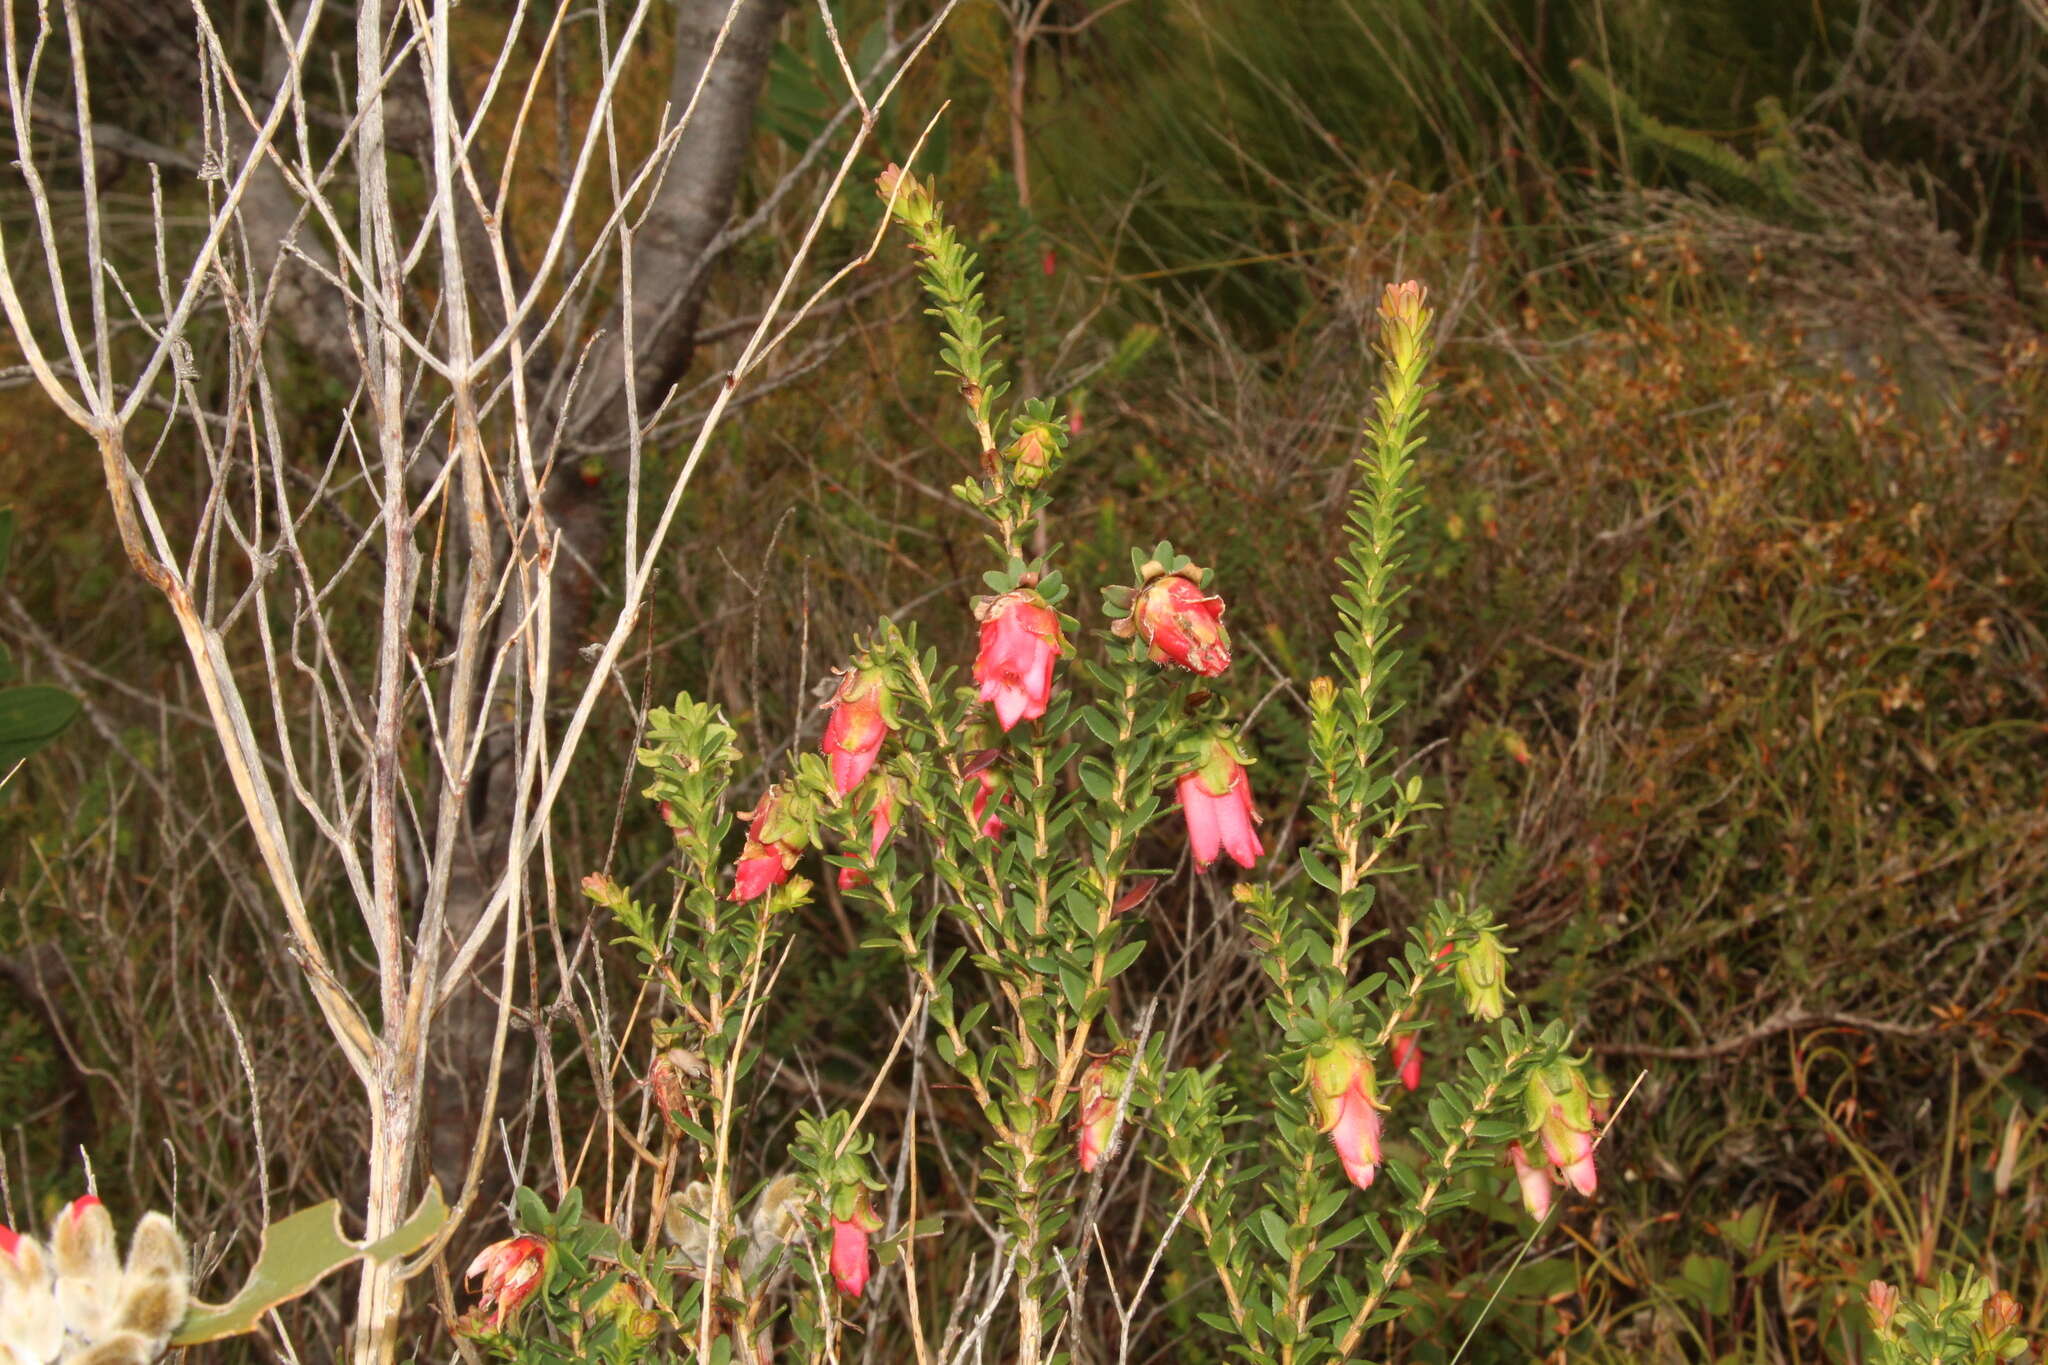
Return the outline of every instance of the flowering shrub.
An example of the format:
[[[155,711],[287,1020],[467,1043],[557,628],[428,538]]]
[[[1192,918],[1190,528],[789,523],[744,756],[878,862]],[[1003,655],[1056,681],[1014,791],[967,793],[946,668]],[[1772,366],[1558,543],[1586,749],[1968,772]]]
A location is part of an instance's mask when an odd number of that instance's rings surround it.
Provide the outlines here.
[[[993,1356],[1036,1365],[1063,1351],[1091,1188],[1124,1161],[1143,1160],[1178,1187],[1177,1205],[1214,1277],[1212,1325],[1249,1361],[1355,1359],[1369,1329],[1403,1311],[1406,1279],[1432,1249],[1428,1224],[1482,1195],[1516,1189],[1541,1218],[1560,1184],[1592,1196],[1604,1089],[1569,1052],[1565,1028],[1507,1014],[1506,954],[1488,914],[1457,896],[1440,902],[1395,946],[1374,897],[1425,804],[1418,778],[1397,779],[1385,742],[1401,530],[1412,505],[1430,321],[1420,285],[1388,288],[1378,317],[1385,382],[1367,431],[1347,543],[1337,666],[1306,688],[1314,799],[1305,828],[1260,832],[1251,747],[1233,700],[1225,585],[1166,542],[1132,553],[1134,580],[1102,591],[1099,629],[1034,540],[1064,458],[1067,426],[1054,405],[1036,398],[1007,413],[978,274],[927,188],[892,167],[879,189],[918,255],[980,468],[952,491],[986,522],[994,562],[974,603],[980,648],[966,671],[919,644],[915,626],[881,622],[842,670],[819,751],[800,755],[749,811],[736,862],[728,859],[736,733],[712,708],[687,696],[652,716],[640,760],[676,846],[676,894],[651,906],[603,874],[586,879],[664,1001],[647,1078],[670,1144],[659,1156],[662,1245],[638,1245],[522,1194],[519,1235],[478,1258],[477,1339],[512,1358],[633,1360],[667,1340],[708,1359],[839,1359],[848,1324],[917,1303],[915,1243],[943,1231],[876,1169],[870,1105],[801,1119],[783,1172],[743,1171],[741,1079],[763,1060],[760,1022],[814,858],[867,918],[864,949],[900,963],[910,1000],[878,1073],[906,1052],[941,1069],[979,1117],[980,1162],[970,1182],[986,1218],[993,1292],[973,1331],[1002,1334]],[[1224,859],[1254,877],[1232,891],[1268,987],[1271,1052],[1224,1067],[1182,1065],[1118,982],[1146,948],[1134,906],[1176,873],[1182,846],[1197,876]],[[1453,994],[1479,1030],[1468,1047],[1435,1049],[1425,1090],[1422,1035],[1449,1025],[1438,999]],[[877,1299],[900,1265],[904,1294]]]

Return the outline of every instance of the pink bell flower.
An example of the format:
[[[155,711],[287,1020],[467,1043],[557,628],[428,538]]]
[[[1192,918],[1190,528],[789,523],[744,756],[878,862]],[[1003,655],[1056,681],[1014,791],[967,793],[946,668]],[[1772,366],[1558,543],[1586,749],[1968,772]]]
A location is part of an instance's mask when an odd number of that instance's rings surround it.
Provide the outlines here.
[[[1247,776],[1232,742],[1216,737],[1205,745],[1204,755],[1197,767],[1181,776],[1176,784],[1197,869],[1206,870],[1216,859],[1220,850],[1249,870],[1265,850],[1254,829],[1257,818],[1252,806]]]
[[[786,880],[808,838],[805,826],[789,817],[784,808],[786,799],[780,786],[769,789],[754,811],[741,813],[751,821],[747,837],[735,870],[735,887],[729,899],[736,902],[752,901]]]
[[[1309,1063],[1310,1095],[1318,1115],[1320,1130],[1329,1135],[1347,1177],[1359,1189],[1371,1187],[1382,1159],[1381,1124],[1374,1073],[1363,1043],[1343,1038],[1330,1046]]]
[[[1520,1143],[1510,1143],[1508,1153],[1515,1170],[1521,1198],[1527,1211],[1539,1222],[1546,1218],[1551,1208],[1553,1187],[1548,1171],[1543,1166],[1530,1164]]]
[[[972,672],[982,700],[992,705],[1002,729],[1008,732],[1019,720],[1040,718],[1046,711],[1051,693],[1053,666],[1064,644],[1057,615],[1033,589],[1022,588],[977,603],[977,615],[981,621],[980,648]]]
[[[1597,1173],[1594,1160],[1595,1097],[1579,1065],[1567,1058],[1539,1067],[1530,1077],[1524,1096],[1527,1123],[1540,1139],[1547,1159],[1558,1172],[1558,1178],[1588,1197],[1597,1189]]]
[[[870,1234],[881,1228],[881,1221],[875,1214],[865,1191],[859,1192],[850,1200],[842,1189],[831,1220],[833,1239],[830,1257],[830,1268],[836,1287],[849,1298],[861,1298],[871,1273]],[[845,1217],[835,1210],[838,1204],[847,1204]]]
[[[821,744],[830,762],[835,789],[841,797],[849,796],[875,765],[883,741],[895,725],[893,699],[888,671],[880,667],[868,666],[847,671],[830,705],[834,707]]]

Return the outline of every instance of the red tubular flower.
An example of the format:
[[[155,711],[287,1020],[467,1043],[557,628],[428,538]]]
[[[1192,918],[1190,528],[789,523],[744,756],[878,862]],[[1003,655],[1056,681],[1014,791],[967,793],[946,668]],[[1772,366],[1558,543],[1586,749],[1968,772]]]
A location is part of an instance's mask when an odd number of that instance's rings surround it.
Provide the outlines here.
[[[1510,1143],[1508,1153],[1515,1170],[1521,1197],[1527,1211],[1540,1223],[1548,1215],[1552,1200],[1552,1182],[1548,1173],[1543,1167],[1530,1165],[1520,1143]]]
[[[1077,1155],[1083,1172],[1093,1172],[1115,1148],[1114,1120],[1116,1107],[1123,1093],[1127,1077],[1125,1068],[1116,1058],[1104,1058],[1094,1061],[1081,1078],[1077,1116]]]
[[[848,670],[831,703],[833,710],[825,731],[822,747],[830,762],[835,787],[841,798],[851,794],[876,763],[883,740],[895,725],[893,699],[888,671],[880,667],[870,666]]]
[[[1185,573],[1169,573],[1155,578],[1136,593],[1129,618],[1136,633],[1147,643],[1154,662],[1173,664],[1203,676],[1213,677],[1224,673],[1231,661],[1228,636],[1220,620],[1225,607],[1221,597],[1204,593],[1197,580],[1185,575],[1203,572],[1191,566]]]
[[[870,811],[871,827],[869,854],[871,860],[878,855],[893,828],[894,796],[893,784],[885,779],[880,785]],[[847,890],[865,883],[868,877],[860,868],[848,866],[839,868],[837,882],[840,890]]]
[[[1374,1073],[1363,1043],[1343,1038],[1309,1061],[1310,1094],[1320,1121],[1320,1130],[1329,1134],[1348,1179],[1360,1189],[1371,1187],[1382,1159],[1381,1126]]]
[[[738,902],[751,901],[766,893],[769,889],[786,881],[808,836],[802,825],[788,817],[783,810],[784,798],[780,786],[769,790],[754,811],[741,813],[751,820],[746,841],[736,868],[734,889],[729,899]]]
[[[1232,742],[1215,737],[1207,742],[1200,764],[1177,780],[1176,787],[1186,820],[1190,842],[1197,868],[1204,871],[1215,861],[1220,850],[1249,870],[1265,851],[1253,827],[1258,817],[1254,814],[1246,773]]]
[[[498,1242],[486,1247],[470,1264],[465,1273],[465,1280],[483,1279],[479,1291],[479,1310],[488,1316],[491,1331],[501,1330],[507,1317],[516,1311],[540,1286],[546,1270],[550,1249],[547,1243],[533,1236],[524,1236]]]
[[[1391,1048],[1391,1061],[1405,1090],[1413,1092],[1420,1086],[1422,1068],[1422,1057],[1419,1045],[1412,1034],[1401,1034],[1393,1040]]]
[[[867,1195],[863,1190],[849,1200],[846,1191],[842,1190],[831,1219],[833,1242],[830,1258],[830,1267],[836,1287],[849,1298],[860,1298],[870,1277],[869,1239],[872,1232],[880,1229],[881,1221],[874,1213]],[[848,1206],[843,1217],[837,1209],[842,1203]]]
[[[981,621],[980,648],[972,671],[982,700],[991,703],[1003,730],[1008,731],[1021,719],[1036,719],[1044,714],[1050,699],[1053,666],[1064,644],[1057,615],[1033,589],[1023,588],[977,603],[977,615]]]

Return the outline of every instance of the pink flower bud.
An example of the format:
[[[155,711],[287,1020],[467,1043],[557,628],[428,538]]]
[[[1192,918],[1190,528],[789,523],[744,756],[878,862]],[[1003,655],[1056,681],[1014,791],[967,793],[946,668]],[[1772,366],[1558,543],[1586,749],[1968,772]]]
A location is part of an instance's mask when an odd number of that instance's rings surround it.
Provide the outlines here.
[[[1203,676],[1213,677],[1222,674],[1232,662],[1227,633],[1220,620],[1225,607],[1221,597],[1205,593],[1194,576],[1203,572],[1191,567],[1185,571],[1160,575],[1138,590],[1132,602],[1130,621],[1137,635],[1145,641],[1155,662],[1174,664]]]
[[[1899,1290],[1894,1286],[1880,1280],[1874,1280],[1868,1286],[1866,1302],[1873,1326],[1881,1335],[1889,1330],[1898,1304]]]
[[[778,785],[768,791],[754,811],[741,813],[751,820],[746,841],[736,868],[734,889],[729,899],[743,903],[756,899],[773,887],[786,881],[809,836],[805,826],[789,816],[785,809],[786,798]]]
[[[992,796],[1002,789],[1002,781],[992,769],[984,768],[967,779],[979,785],[971,804],[971,816],[982,836],[993,839],[1001,834],[1005,826],[999,814],[990,810]],[[1009,798],[1007,791],[1003,791],[998,804],[1007,802]]]
[[[894,214],[905,226],[914,230],[929,226],[934,215],[935,207],[926,188],[911,175],[891,162],[877,178],[877,195],[886,202],[893,200]]]
[[[1422,1070],[1422,1057],[1419,1045],[1412,1034],[1401,1034],[1394,1039],[1391,1046],[1391,1061],[1404,1088],[1412,1093],[1420,1086]]]
[[[1510,1143],[1508,1153],[1515,1170],[1522,1202],[1533,1218],[1540,1222],[1547,1216],[1551,1208],[1553,1185],[1547,1170],[1529,1163],[1520,1143]]]
[[[1005,449],[1003,456],[1011,481],[1021,488],[1037,488],[1051,474],[1062,455],[1062,436],[1058,425],[1043,421],[1034,421],[1024,425],[1016,439]]]
[[[1310,1096],[1319,1118],[1319,1130],[1329,1134],[1348,1179],[1360,1189],[1371,1187],[1382,1159],[1380,1114],[1376,1097],[1376,1080],[1363,1044],[1346,1039],[1337,1041],[1312,1058],[1309,1065]]]
[[[19,1234],[5,1224],[0,1224],[0,1255],[4,1255],[12,1259],[21,1239]]]
[[[481,1279],[478,1308],[488,1319],[490,1330],[501,1331],[508,1316],[515,1312],[542,1284],[550,1253],[549,1245],[537,1237],[522,1236],[491,1244],[475,1257],[465,1272],[465,1280]]]
[[[1051,696],[1053,666],[1064,644],[1057,615],[1034,590],[1023,588],[977,603],[977,615],[981,622],[980,647],[972,672],[982,700],[992,705],[1003,730],[1008,731],[1020,720],[1042,717]]]
[[[1252,868],[1264,850],[1254,828],[1257,817],[1252,806],[1248,780],[1234,746],[1228,740],[1213,737],[1206,745],[1199,766],[1177,779],[1176,788],[1184,813],[1196,867],[1205,871],[1216,859],[1220,849],[1244,868]]]
[[[1980,1326],[1984,1335],[1994,1341],[2014,1329],[2018,1321],[2020,1312],[2018,1303],[2010,1293],[2000,1290],[1993,1293],[1984,1304],[1980,1313]]]
[[[871,666],[847,671],[832,701],[833,711],[825,730],[822,747],[829,759],[835,788],[840,796],[849,796],[874,766],[884,739],[894,726],[894,708],[887,670]]]
[[[893,828],[895,802],[893,782],[885,779],[880,786],[870,810],[871,828],[869,854],[871,860],[878,855]],[[867,876],[860,868],[848,866],[839,869],[837,883],[841,890],[849,890],[866,882]]]

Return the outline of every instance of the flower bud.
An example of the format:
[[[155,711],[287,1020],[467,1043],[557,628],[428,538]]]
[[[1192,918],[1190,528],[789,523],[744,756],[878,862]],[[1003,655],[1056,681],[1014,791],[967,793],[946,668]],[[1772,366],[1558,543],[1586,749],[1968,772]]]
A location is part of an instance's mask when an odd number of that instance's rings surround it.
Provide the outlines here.
[[[870,810],[870,828],[869,857],[871,861],[878,856],[893,829],[896,800],[893,780],[884,778],[878,785]],[[867,876],[860,868],[848,866],[839,868],[837,882],[840,890],[849,890],[866,882]]]
[[[1465,946],[1456,961],[1455,975],[1467,1009],[1476,1018],[1489,1021],[1500,1019],[1505,1010],[1505,1001],[1512,993],[1506,985],[1507,951],[1493,929],[1487,929]]]
[[[1348,1179],[1359,1188],[1368,1188],[1373,1182],[1382,1158],[1381,1125],[1374,1073],[1365,1046],[1354,1039],[1339,1039],[1311,1056],[1308,1068],[1309,1090],[1321,1131],[1329,1134]]]
[[[1177,778],[1176,788],[1183,810],[1197,870],[1205,870],[1215,861],[1220,850],[1248,870],[1265,851],[1254,829],[1256,818],[1241,755],[1234,742],[1217,734],[1201,742],[1195,767]]]
[[[42,1249],[34,1239],[21,1236],[0,1225],[0,1362],[9,1359],[3,1351],[12,1350],[14,1360],[39,1363],[56,1359],[64,1344],[65,1325],[50,1286],[49,1268]]]
[[[1041,420],[1022,423],[1020,432],[1002,454],[1012,484],[1024,488],[1036,488],[1058,467],[1063,455],[1062,433],[1055,423]]]
[[[1387,285],[1378,310],[1381,329],[1379,347],[1394,367],[1403,370],[1411,369],[1420,362],[1423,338],[1433,316],[1425,305],[1428,290],[1418,282],[1411,280]]]
[[[1079,1164],[1084,1172],[1093,1172],[1105,1157],[1114,1152],[1116,1135],[1113,1125],[1116,1109],[1128,1078],[1128,1070],[1119,1058],[1109,1057],[1094,1061],[1081,1078],[1077,1116],[1077,1144]]]
[[[982,700],[992,705],[1004,732],[1021,720],[1043,717],[1050,700],[1053,666],[1065,646],[1058,617],[1034,589],[1020,588],[993,598],[978,599],[974,608],[981,623],[980,648],[972,670]]]
[[[1899,1291],[1897,1287],[1880,1280],[1873,1280],[1868,1286],[1866,1303],[1874,1330],[1882,1337],[1889,1333],[1899,1300]]]
[[[97,1197],[87,1194],[69,1203],[57,1218],[51,1234],[51,1261],[55,1276],[56,1303],[68,1330],[79,1336],[95,1340],[111,1328],[120,1290],[120,1269],[113,1226],[108,1211]]]
[[[893,215],[906,227],[914,231],[930,227],[936,209],[927,190],[909,173],[891,162],[877,178],[877,194],[886,203],[893,203]]]
[[[978,788],[972,800],[970,815],[982,837],[993,839],[1001,834],[1005,826],[999,814],[990,809],[994,795],[1000,793],[995,805],[1009,802],[1009,794],[1002,780],[992,768],[984,768],[971,776],[966,780],[976,783]]]
[[[2019,1305],[2011,1294],[2001,1290],[1991,1294],[1982,1307],[1974,1335],[1981,1352],[1995,1357],[2004,1355],[2008,1340],[2019,1320]]]
[[[608,1319],[614,1324],[619,1337],[628,1343],[640,1343],[650,1340],[660,1331],[662,1320],[659,1314],[647,1305],[638,1286],[630,1279],[621,1277],[587,1314],[587,1319],[593,1321]]]
[[[189,1268],[186,1247],[168,1216],[153,1211],[142,1217],[131,1237],[116,1319],[118,1327],[141,1335],[153,1344],[145,1359],[153,1359],[161,1345],[183,1321],[189,1302]]]
[[[1407,1091],[1413,1092],[1420,1086],[1422,1071],[1422,1057],[1418,1042],[1413,1034],[1401,1034],[1394,1038],[1391,1047],[1391,1062],[1402,1084]]]

